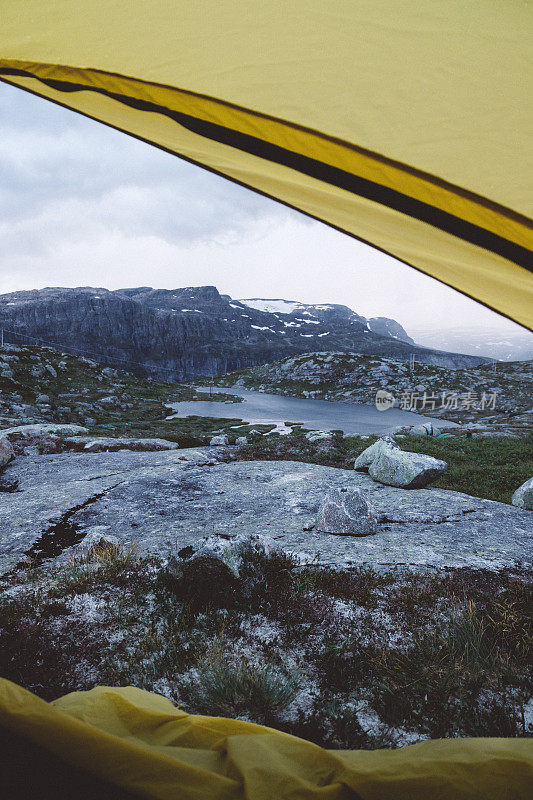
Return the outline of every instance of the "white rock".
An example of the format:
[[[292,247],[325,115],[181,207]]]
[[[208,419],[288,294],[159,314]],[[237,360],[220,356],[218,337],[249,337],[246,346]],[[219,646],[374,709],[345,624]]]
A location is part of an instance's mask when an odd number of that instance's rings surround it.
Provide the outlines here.
[[[243,436],[239,437],[237,437],[236,441],[236,445],[244,445],[248,444],[248,440],[247,437]]]
[[[118,397],[111,395],[110,396],[106,396],[98,399],[98,403],[104,406],[114,406],[118,405],[119,401]]]
[[[227,446],[229,442],[228,436],[224,434],[220,434],[222,435],[213,436],[211,439],[209,444],[212,446]]]
[[[333,435],[329,432],[323,431],[310,431],[305,434],[305,438],[312,443],[317,441],[326,440],[331,440]]]
[[[49,434],[53,434],[69,436],[83,435],[88,433],[88,429],[82,426],[71,424],[41,423],[23,425],[0,430],[0,436],[10,436],[35,437]]]
[[[435,426],[431,423],[425,423],[411,427],[408,433],[413,436],[438,436],[441,430]]]
[[[515,506],[529,510],[533,510],[533,477],[522,484],[513,494],[511,502]]]
[[[378,458],[373,461],[368,470],[373,480],[387,485],[409,489],[422,488],[426,487],[447,470],[447,463],[426,455],[401,451],[390,448],[381,452]]]
[[[379,439],[373,444],[364,450],[356,459],[354,465],[354,469],[358,471],[367,471],[372,463],[382,452],[392,450],[400,450],[399,445],[389,436],[384,436]]]
[[[118,547],[119,545],[119,541],[117,537],[109,534],[106,532],[109,530],[108,526],[102,525],[90,527],[87,534],[75,548],[78,551],[88,551],[94,546],[99,544],[102,542]]]
[[[76,444],[84,445],[84,450],[90,452],[115,451],[126,449],[143,451],[168,450],[174,450],[179,449],[179,444],[162,439],[156,438],[131,438],[97,437],[92,438],[80,437],[71,437],[66,441]]]
[[[256,534],[245,534],[228,539],[217,536],[212,536],[205,539],[195,551],[193,546],[187,547],[178,553],[178,557],[171,556],[167,566],[168,573],[176,580],[194,581],[213,580],[222,584],[233,581],[240,578],[240,567],[242,556],[246,551],[252,550],[270,555],[277,552],[281,552],[281,548],[269,537]]]
[[[323,532],[343,535],[360,536],[374,535],[377,531],[377,521],[373,508],[366,498],[362,490],[355,487],[355,489],[336,489],[327,494],[320,507],[316,522],[316,530]]]
[[[399,425],[391,429],[390,430],[389,432],[391,436],[396,436],[399,434],[404,435],[411,432],[410,431],[412,426]]]
[[[2,437],[0,440],[0,469],[6,466],[15,456],[13,448],[11,444],[7,438]]]

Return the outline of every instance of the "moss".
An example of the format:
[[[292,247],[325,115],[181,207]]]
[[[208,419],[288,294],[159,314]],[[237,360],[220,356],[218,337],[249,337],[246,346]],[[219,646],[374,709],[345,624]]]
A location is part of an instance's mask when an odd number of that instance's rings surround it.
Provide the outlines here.
[[[517,439],[510,437],[495,437],[448,439],[441,440],[430,437],[407,437],[401,440],[402,449],[413,452],[420,452],[444,460],[448,463],[448,471],[434,483],[435,487],[457,491],[471,495],[506,503],[510,503],[513,492],[533,474],[533,433],[526,439]]]

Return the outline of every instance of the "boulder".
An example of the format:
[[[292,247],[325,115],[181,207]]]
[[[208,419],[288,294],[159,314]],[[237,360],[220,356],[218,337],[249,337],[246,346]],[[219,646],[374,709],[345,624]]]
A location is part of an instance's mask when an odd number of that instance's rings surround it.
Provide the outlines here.
[[[305,434],[305,438],[312,443],[320,441],[329,441],[333,438],[331,432],[321,431],[318,430],[314,431],[310,431]]]
[[[233,537],[213,536],[203,538],[197,546],[189,545],[178,552],[176,556],[171,556],[166,569],[170,576],[180,581],[199,562],[215,561],[217,569],[221,569],[223,574],[230,574],[234,578],[239,578],[239,568],[241,559],[244,552],[251,550],[268,554],[281,551],[280,547],[269,537],[256,534],[245,534]]]
[[[109,395],[98,399],[98,404],[105,408],[112,408],[119,405],[119,398],[113,395]]]
[[[229,538],[213,536],[203,540],[197,548],[191,545],[180,550],[176,556],[170,556],[167,567],[167,573],[174,582],[179,593],[193,603],[219,602],[228,600],[240,587],[240,572],[242,557],[245,552],[252,550],[259,553],[268,554],[281,551],[279,547],[272,539],[255,534],[247,534]]]
[[[83,446],[84,451],[89,452],[100,452],[117,451],[123,449],[142,451],[162,451],[179,449],[179,444],[162,439],[156,438],[141,438],[137,439],[133,438],[103,437],[88,438],[80,436],[70,437],[66,440],[73,444]]]
[[[390,429],[389,434],[391,436],[404,435],[409,434],[412,426],[400,425]]]
[[[321,532],[343,535],[358,536],[374,535],[377,531],[377,522],[374,510],[361,489],[337,489],[328,493],[321,504],[316,521],[316,529]]]
[[[12,446],[8,439],[4,437],[0,438],[0,469],[4,468],[15,456],[15,454]]]
[[[49,404],[50,402],[50,398],[48,395],[44,394],[39,394],[36,398],[36,404]]]
[[[210,441],[210,446],[227,446],[229,442],[228,436],[224,434],[220,434],[222,435],[217,435],[212,437]]]
[[[42,436],[48,434],[54,434],[68,436],[83,435],[89,433],[86,427],[72,424],[40,423],[34,424],[23,425],[2,430],[0,430],[0,436],[35,437]]]
[[[411,427],[408,433],[413,436],[438,436],[440,432],[440,429],[431,423],[424,423]]]
[[[367,472],[370,466],[377,457],[383,452],[387,452],[391,450],[400,450],[399,445],[389,436],[384,436],[379,439],[373,444],[364,450],[356,459],[354,463],[354,470]]]
[[[410,489],[425,488],[447,470],[447,463],[427,455],[401,451],[390,448],[388,450],[383,449],[379,456],[371,464],[368,471],[371,478],[375,481],[386,485]]]
[[[522,484],[514,493],[511,501],[514,506],[528,510],[533,510],[533,477]]]
[[[238,436],[235,442],[236,445],[244,445],[248,444],[248,441],[247,437],[243,436],[239,437]]]

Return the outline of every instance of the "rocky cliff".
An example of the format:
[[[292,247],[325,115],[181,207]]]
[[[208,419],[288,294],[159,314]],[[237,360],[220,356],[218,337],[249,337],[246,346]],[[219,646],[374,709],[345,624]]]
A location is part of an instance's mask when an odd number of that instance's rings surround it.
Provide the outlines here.
[[[419,362],[454,368],[475,366],[487,359],[434,350],[415,345],[397,322],[383,318],[366,319],[345,306],[332,304],[310,305],[282,300],[271,301],[256,299],[238,301],[220,293],[212,286],[167,290],[142,287],[112,291],[88,287],[76,288],[50,288],[0,295],[0,327],[4,329],[6,340],[16,343],[54,344],[71,353],[86,355],[113,366],[121,366],[155,378],[174,381],[224,373],[276,361],[292,355],[321,351],[351,352],[378,355],[405,360],[413,353]]]

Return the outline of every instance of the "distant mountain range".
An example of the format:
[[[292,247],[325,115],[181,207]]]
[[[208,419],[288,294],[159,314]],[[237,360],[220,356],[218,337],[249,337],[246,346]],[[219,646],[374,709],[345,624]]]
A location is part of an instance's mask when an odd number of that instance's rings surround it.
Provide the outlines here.
[[[479,355],[503,361],[533,360],[533,333],[517,327],[516,331],[502,333],[502,329],[486,327],[482,329],[465,326],[437,331],[429,329],[422,329],[414,331],[417,342],[428,347],[438,347],[473,355]]]
[[[280,299],[272,300],[257,298],[238,300],[220,294],[213,285],[170,290],[141,287],[112,291],[88,287],[74,288],[48,288],[0,295],[0,323],[7,341],[53,345],[68,351],[164,380],[177,381],[218,374],[281,360],[288,356],[311,352],[347,352],[376,355],[405,360],[413,354],[417,361],[452,368],[475,366],[487,360],[481,357],[447,352],[416,345],[398,322],[380,316],[367,320],[346,306],[330,304],[313,305]]]

